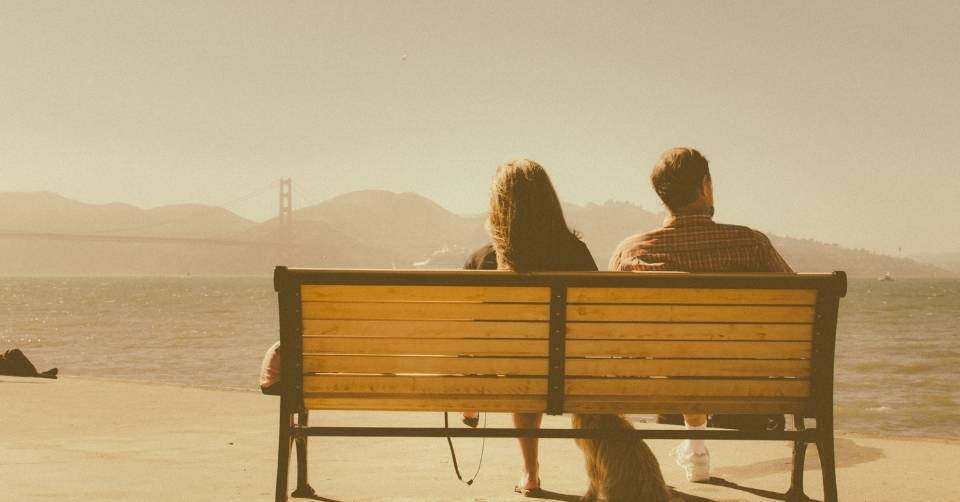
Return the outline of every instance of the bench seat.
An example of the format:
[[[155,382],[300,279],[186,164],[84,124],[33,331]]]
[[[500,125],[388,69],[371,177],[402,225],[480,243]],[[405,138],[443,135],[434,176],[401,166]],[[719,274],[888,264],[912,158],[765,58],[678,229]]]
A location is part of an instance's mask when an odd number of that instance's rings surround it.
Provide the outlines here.
[[[489,412],[787,414],[798,416],[799,434],[762,435],[755,439],[795,439],[796,445],[792,497],[802,496],[802,453],[807,441],[815,441],[821,450],[827,500],[835,481],[832,464],[832,387],[834,342],[838,301],[846,292],[844,273],[820,274],[547,273],[525,274],[485,271],[389,271],[289,269],[277,267],[274,284],[279,296],[283,376],[277,501],[285,498],[290,441],[300,438],[304,454],[298,457],[299,490],[306,490],[306,436],[363,433],[355,428],[310,428],[305,421],[310,410],[423,411],[473,410]],[[586,437],[590,431],[510,431],[495,433],[547,437]],[[403,431],[370,428],[369,435],[404,435]],[[817,429],[805,431],[802,417],[815,418]],[[727,435],[722,438],[748,438],[750,434]],[[442,428],[433,435],[450,435]]]

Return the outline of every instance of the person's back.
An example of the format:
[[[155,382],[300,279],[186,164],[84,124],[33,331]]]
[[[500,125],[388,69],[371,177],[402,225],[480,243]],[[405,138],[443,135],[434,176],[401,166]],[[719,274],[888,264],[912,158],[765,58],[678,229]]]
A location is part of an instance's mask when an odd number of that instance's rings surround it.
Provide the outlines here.
[[[556,272],[567,271],[596,271],[597,267],[585,243],[573,235],[566,242],[552,249],[551,261],[538,271],[552,271]],[[470,255],[464,265],[463,269],[486,270],[498,270],[496,250],[492,244],[487,244]]]
[[[669,212],[661,228],[627,238],[618,245],[611,258],[609,268],[616,271],[633,270],[705,272],[793,272],[764,234],[744,226],[720,224],[713,221],[714,209],[713,189],[708,162],[698,151],[688,148],[674,148],[661,155],[651,174],[651,181],[655,190]]]
[[[721,224],[713,222],[714,207],[713,190],[707,160],[698,151],[688,148],[675,148],[663,153],[651,173],[651,180],[654,188],[668,210],[668,214],[661,228],[627,238],[618,245],[611,258],[608,268],[615,271],[741,272],[793,273],[791,269],[764,234],[744,226]],[[709,454],[702,440],[686,440],[674,451],[678,463],[684,468],[688,481],[704,481],[709,479]],[[706,428],[707,415],[685,415],[684,422],[689,429]]]
[[[671,214],[665,219],[663,227],[652,231],[627,238],[619,244],[611,259],[609,266],[611,270],[630,270],[706,272],[792,272],[789,266],[775,250],[766,236],[762,233],[744,226],[720,224],[713,221],[710,210],[694,210],[685,213]]]

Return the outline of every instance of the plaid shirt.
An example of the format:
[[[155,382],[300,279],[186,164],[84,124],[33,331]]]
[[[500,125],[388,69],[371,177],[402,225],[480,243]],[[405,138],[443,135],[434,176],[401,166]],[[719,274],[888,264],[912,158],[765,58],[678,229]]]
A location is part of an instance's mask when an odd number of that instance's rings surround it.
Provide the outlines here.
[[[748,227],[715,223],[708,211],[697,211],[667,216],[662,228],[627,238],[619,244],[609,263],[609,269],[615,271],[672,271],[695,272],[793,272],[764,234]]]

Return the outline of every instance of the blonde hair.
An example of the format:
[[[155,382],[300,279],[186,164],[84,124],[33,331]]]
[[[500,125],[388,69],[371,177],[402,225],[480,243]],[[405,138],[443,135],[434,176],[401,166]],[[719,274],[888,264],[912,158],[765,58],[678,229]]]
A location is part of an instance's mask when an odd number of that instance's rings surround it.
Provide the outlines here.
[[[550,270],[556,266],[556,260],[576,234],[567,227],[558,197],[546,172],[541,165],[531,160],[519,159],[498,166],[491,190],[488,216],[486,227],[497,255],[498,269],[525,272]]]

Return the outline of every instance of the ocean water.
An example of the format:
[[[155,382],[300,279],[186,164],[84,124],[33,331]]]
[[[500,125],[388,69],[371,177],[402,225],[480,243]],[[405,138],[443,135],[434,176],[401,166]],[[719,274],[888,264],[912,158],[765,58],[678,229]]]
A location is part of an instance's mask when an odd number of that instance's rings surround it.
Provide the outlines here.
[[[960,438],[960,430],[953,427],[960,422],[960,294],[960,279],[904,279],[895,281],[851,280],[846,297],[841,301],[837,340],[835,383],[835,410],[838,429],[899,435]]]
[[[180,278],[0,278],[0,349],[20,347],[41,370],[56,366],[66,375],[256,391],[258,373],[264,350],[278,337],[276,299],[270,278],[184,277]],[[835,400],[838,430],[916,437],[960,437],[954,426],[960,423],[960,281],[955,279],[878,281],[854,279],[850,281],[848,296],[842,300],[838,328]]]
[[[179,277],[175,278],[0,278],[0,349],[20,347],[40,371],[55,366],[65,375],[167,383],[206,387],[257,390],[260,364],[265,350],[278,339],[276,296],[269,278]]]

